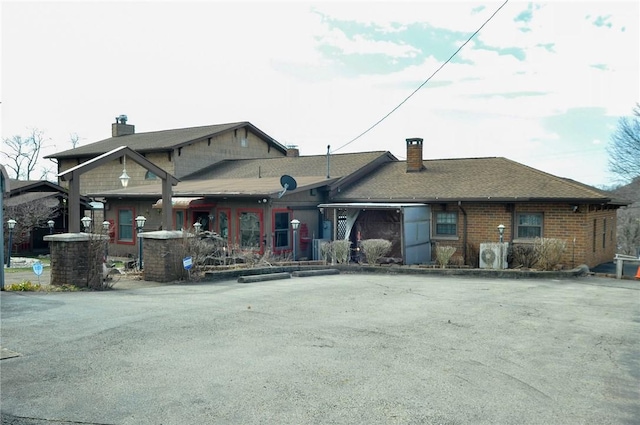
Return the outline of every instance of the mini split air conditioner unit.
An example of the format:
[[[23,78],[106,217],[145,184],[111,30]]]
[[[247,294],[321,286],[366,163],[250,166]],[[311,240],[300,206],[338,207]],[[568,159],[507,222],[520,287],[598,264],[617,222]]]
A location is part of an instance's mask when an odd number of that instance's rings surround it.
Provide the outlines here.
[[[504,269],[508,268],[507,256],[508,250],[508,243],[480,243],[480,259],[479,263],[481,269]]]

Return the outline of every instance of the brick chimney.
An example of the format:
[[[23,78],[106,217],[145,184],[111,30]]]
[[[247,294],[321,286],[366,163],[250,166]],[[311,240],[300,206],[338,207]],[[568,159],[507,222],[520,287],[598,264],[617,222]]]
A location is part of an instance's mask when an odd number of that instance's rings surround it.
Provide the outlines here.
[[[297,145],[288,145],[286,146],[287,150],[286,156],[289,157],[299,157],[300,155],[299,149]]]
[[[127,115],[121,115],[116,118],[116,122],[112,124],[112,137],[117,137],[134,134],[135,132],[135,125],[126,124],[127,120]]]
[[[418,172],[424,169],[422,154],[423,155],[423,138],[410,138],[406,139],[407,149],[407,172]]]

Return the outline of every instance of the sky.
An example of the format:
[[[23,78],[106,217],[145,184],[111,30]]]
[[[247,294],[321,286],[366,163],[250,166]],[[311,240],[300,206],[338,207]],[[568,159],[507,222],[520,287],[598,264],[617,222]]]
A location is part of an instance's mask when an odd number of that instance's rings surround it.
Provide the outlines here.
[[[600,187],[612,185],[615,177],[608,170],[606,148],[621,116],[630,116],[640,97],[640,7],[637,1],[559,1],[543,2],[495,1],[233,1],[47,1],[1,1],[2,50],[1,91],[2,139],[29,134],[30,129],[37,128],[47,137],[42,156],[72,148],[72,136],[76,134],[81,146],[109,138],[115,117],[124,113],[139,132],[248,121],[282,144],[298,146],[302,155],[341,153],[383,150],[406,159],[406,138],[423,137],[423,159],[504,157],[558,176]],[[42,160],[40,166],[56,170],[50,160]]]

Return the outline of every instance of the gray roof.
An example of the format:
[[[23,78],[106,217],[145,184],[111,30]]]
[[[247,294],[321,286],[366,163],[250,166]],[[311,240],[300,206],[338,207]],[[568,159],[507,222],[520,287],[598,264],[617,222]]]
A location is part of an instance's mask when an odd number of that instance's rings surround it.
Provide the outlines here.
[[[377,167],[380,163],[396,160],[390,153],[383,151],[330,155],[330,178],[327,177],[327,155],[258,159],[226,160],[184,178],[173,188],[173,196],[251,196],[276,194],[282,190],[280,179],[283,175],[290,175],[297,181],[297,190],[306,190],[323,186],[329,186],[361,174],[366,175],[373,167]],[[99,193],[91,193],[90,196],[148,196],[161,194],[160,184],[132,187]]]
[[[345,177],[357,171],[378,160],[391,161],[397,159],[385,151],[368,152],[341,154],[332,154],[328,160],[326,155],[317,155],[260,159],[249,159],[225,160],[183,177],[182,180],[203,179],[256,178],[263,177],[279,177],[286,173],[296,178],[300,176],[327,176],[327,171],[330,178],[337,177]]]
[[[274,197],[282,191],[279,177],[266,177],[264,178],[249,178],[215,179],[182,181],[173,187],[172,197],[204,197],[208,196],[225,197],[264,196]],[[90,194],[94,197],[113,197],[113,196],[134,198],[139,197],[161,197],[162,189],[160,183],[133,187]],[[337,179],[327,179],[323,176],[304,176],[296,179],[297,183],[297,189],[288,193],[316,188],[328,185]]]
[[[336,193],[331,202],[377,201],[382,202],[423,202],[468,200],[477,201],[584,200],[607,202],[611,201],[611,194],[587,185],[568,179],[555,176],[502,157],[480,158],[429,160],[422,161],[425,169],[419,172],[407,172],[406,161],[391,162],[383,165],[375,172]]]
[[[249,122],[231,123],[157,131],[112,137],[97,142],[49,155],[45,157],[58,159],[84,157],[91,157],[105,153],[121,146],[126,146],[140,153],[146,153],[172,150],[212,136],[236,129],[247,127],[253,132],[284,153],[288,149]]]

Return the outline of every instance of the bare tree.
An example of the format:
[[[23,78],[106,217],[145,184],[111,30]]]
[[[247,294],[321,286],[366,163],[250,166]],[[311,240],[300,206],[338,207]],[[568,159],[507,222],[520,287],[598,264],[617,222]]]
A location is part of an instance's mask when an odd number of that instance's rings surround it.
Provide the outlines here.
[[[37,228],[47,227],[47,221],[56,217],[59,213],[57,206],[54,206],[53,203],[45,202],[41,199],[34,200],[15,205],[9,205],[5,206],[5,217],[14,219],[17,223],[13,233],[13,243],[17,245],[30,240],[32,231]],[[5,238],[7,233],[5,230]]]
[[[4,148],[1,153],[6,159],[6,167],[12,171],[16,179],[24,179],[29,180],[37,165],[40,158],[41,149],[48,140],[45,136],[43,131],[34,128],[30,130],[30,134],[25,137],[18,135],[3,139]]]
[[[640,175],[640,103],[637,103],[633,111],[633,117],[630,118],[626,117],[620,118],[617,129],[611,137],[611,142],[607,149],[609,156],[609,170],[625,181],[630,181]]]
[[[77,148],[80,143],[81,138],[80,137],[77,133],[71,133],[70,136],[69,140],[72,145],[73,150],[74,149]]]

